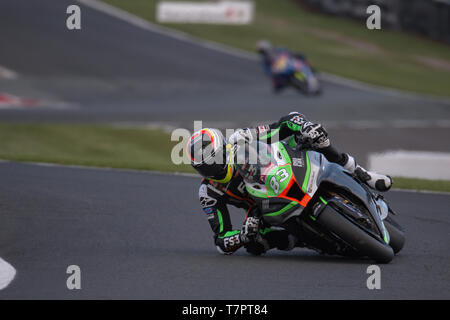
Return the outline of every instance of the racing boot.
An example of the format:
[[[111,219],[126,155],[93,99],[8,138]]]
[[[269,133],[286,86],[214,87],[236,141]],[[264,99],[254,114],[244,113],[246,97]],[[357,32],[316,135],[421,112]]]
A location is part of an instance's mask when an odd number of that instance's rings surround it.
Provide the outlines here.
[[[343,167],[351,172],[356,174],[360,180],[361,180],[366,184],[373,189],[377,191],[382,192],[388,191],[391,187],[393,183],[392,177],[385,175],[379,174],[365,169],[358,165],[356,163],[353,157],[349,155],[344,153]]]

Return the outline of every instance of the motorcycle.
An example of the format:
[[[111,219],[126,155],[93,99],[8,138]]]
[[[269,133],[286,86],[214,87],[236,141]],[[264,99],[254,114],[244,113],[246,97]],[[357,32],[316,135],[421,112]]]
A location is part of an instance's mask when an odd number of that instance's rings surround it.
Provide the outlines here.
[[[271,73],[276,77],[281,77],[286,79],[289,84],[303,93],[308,95],[321,94],[321,88],[320,83],[316,74],[312,69],[307,62],[293,57],[286,53],[279,54],[271,66]]]
[[[258,140],[253,148],[255,164],[238,166],[244,179],[246,190],[259,207],[263,225],[281,227],[298,238],[301,247],[311,248],[321,253],[355,257],[368,257],[380,263],[388,263],[404,247],[405,239],[403,228],[392,218],[395,214],[381,194],[375,193],[356,176],[337,164],[329,162],[322,154],[306,148],[309,142],[304,142],[302,147],[292,147],[283,141],[268,145]]]

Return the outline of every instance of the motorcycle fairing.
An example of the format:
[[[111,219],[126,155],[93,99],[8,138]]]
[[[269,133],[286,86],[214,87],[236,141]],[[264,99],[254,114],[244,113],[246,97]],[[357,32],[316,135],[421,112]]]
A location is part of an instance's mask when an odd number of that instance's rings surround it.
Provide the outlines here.
[[[380,233],[386,242],[389,242],[389,235],[382,221],[378,207],[370,191],[366,189],[352,177],[348,171],[341,166],[330,162],[321,154],[312,150],[304,151],[289,147],[285,142],[278,142],[271,145],[272,164],[263,175],[264,183],[246,184],[247,191],[254,196],[260,207],[265,220],[269,223],[275,225],[280,225],[290,217],[301,214],[323,182],[327,182],[354,195],[364,204],[371,214]],[[283,177],[290,177],[285,181],[281,181]],[[278,189],[273,186],[278,185]]]
[[[345,190],[357,197],[369,211],[374,219],[376,225],[385,242],[389,243],[389,235],[382,221],[379,211],[370,191],[367,190],[351,176],[349,172],[341,166],[327,161],[326,164],[320,172],[316,182],[319,186],[322,182],[327,182]]]
[[[285,144],[279,142],[271,145],[273,159],[276,163],[270,165],[263,169],[261,176],[264,183],[246,183],[246,189],[255,199],[258,203],[260,208],[262,208],[262,213],[266,221],[274,225],[279,225],[291,216],[300,215],[303,210],[307,205],[311,197],[303,191],[298,179],[302,184],[305,176],[309,175],[310,170],[310,166],[303,165],[308,162],[306,152],[302,152],[296,155],[293,164],[291,156],[292,150]]]

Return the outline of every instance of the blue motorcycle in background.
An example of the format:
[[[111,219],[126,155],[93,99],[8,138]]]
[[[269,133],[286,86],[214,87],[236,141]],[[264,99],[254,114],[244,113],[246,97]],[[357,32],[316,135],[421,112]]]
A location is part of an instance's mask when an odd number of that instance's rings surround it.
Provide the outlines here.
[[[287,52],[282,52],[276,56],[270,66],[270,73],[274,81],[280,83],[284,86],[292,86],[304,94],[309,95],[316,95],[321,93],[321,87],[320,82],[316,74],[312,69],[308,62],[291,55]],[[277,86],[276,82],[275,86]]]

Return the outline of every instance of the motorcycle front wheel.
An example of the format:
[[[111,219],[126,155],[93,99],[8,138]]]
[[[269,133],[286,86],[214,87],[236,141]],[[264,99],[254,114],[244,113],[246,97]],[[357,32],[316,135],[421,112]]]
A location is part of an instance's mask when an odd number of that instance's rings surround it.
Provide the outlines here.
[[[366,256],[380,263],[388,263],[393,259],[394,255],[393,248],[385,243],[377,239],[369,234],[349,219],[344,216],[339,212],[330,206],[328,204],[320,214],[317,220],[322,226],[331,232],[340,239],[351,246],[356,249],[361,256]]]
[[[390,241],[389,244],[393,249],[394,253],[396,254],[401,251],[404,246],[405,242],[405,235],[403,230],[401,226],[393,219],[391,215],[389,215],[383,222],[388,232],[390,237]]]

